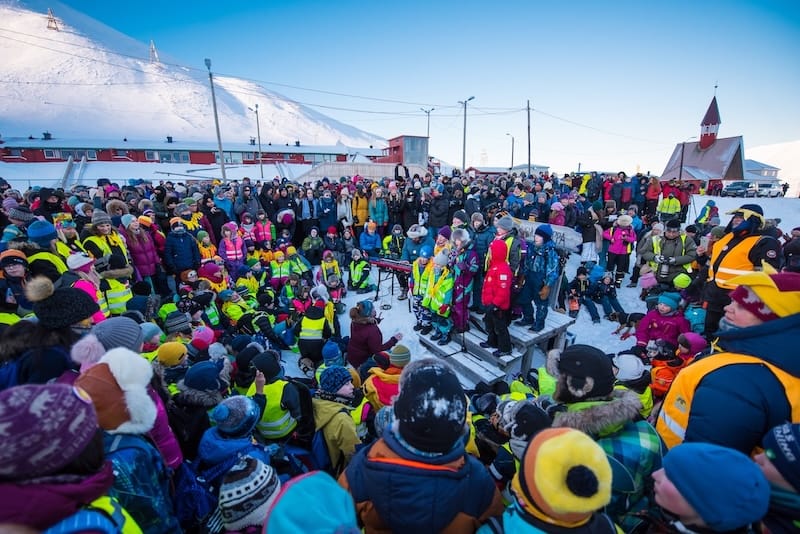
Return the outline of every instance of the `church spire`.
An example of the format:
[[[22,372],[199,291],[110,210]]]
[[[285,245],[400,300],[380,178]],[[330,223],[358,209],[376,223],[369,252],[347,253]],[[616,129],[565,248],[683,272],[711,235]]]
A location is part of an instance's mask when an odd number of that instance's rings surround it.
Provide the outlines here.
[[[716,96],[714,96],[701,123],[701,134],[699,142],[699,149],[708,149],[716,140],[719,126],[721,122]]]

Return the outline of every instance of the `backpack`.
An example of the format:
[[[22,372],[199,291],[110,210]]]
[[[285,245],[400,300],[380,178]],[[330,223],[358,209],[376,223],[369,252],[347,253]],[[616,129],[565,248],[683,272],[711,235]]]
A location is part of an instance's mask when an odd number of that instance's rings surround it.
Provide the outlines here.
[[[701,305],[693,304],[688,306],[683,316],[690,322],[691,331],[695,333],[702,334],[705,329],[706,310]]]
[[[125,519],[121,507],[118,502],[108,498],[108,502],[114,507],[112,512],[97,508],[91,505],[81,508],[76,512],[44,531],[43,534],[79,534],[88,531],[106,534],[116,534],[123,532],[123,528],[125,524]]]
[[[3,362],[0,366],[0,391],[13,387],[18,385],[19,365],[18,359],[15,359]]]
[[[322,429],[315,431],[312,439],[310,455],[311,464],[312,469],[324,471],[330,474],[334,474],[334,467],[332,463],[325,438]]]
[[[108,495],[116,499],[138,524],[144,534],[155,534],[180,532],[180,526],[175,516],[170,491],[169,479],[166,467],[158,451],[144,437],[136,435],[105,433],[104,438],[104,449],[107,460],[111,461],[114,475],[114,483]]]
[[[175,494],[176,514],[182,528],[187,531],[201,529],[217,508],[219,490],[223,476],[236,464],[241,456],[238,452],[225,460],[203,471],[199,470],[196,464],[188,460],[184,461],[175,473]]]
[[[666,394],[679,371],[688,365],[693,359],[684,360],[677,357],[671,360],[667,360],[653,359],[651,371],[651,389],[654,395],[663,398]]]

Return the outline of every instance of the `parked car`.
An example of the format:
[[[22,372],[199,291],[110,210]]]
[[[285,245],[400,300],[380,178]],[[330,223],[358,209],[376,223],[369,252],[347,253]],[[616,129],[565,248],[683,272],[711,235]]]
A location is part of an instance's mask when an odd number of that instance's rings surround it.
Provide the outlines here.
[[[775,183],[763,183],[758,185],[757,197],[776,197],[783,196],[783,188],[779,184]]]
[[[721,193],[721,196],[742,197],[753,197],[757,196],[758,189],[756,184],[744,181],[737,181],[729,184],[724,187]]]

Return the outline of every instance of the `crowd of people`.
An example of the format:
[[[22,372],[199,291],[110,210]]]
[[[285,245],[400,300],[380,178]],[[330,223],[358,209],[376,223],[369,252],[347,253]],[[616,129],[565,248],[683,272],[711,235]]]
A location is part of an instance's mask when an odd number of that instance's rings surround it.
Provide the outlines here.
[[[792,532],[800,527],[800,370],[789,348],[800,327],[800,226],[785,235],[755,202],[721,215],[711,199],[689,221],[692,187],[641,175],[509,176],[410,176],[398,165],[394,177],[373,180],[355,176],[300,185],[287,180],[195,183],[99,182],[93,187],[14,189],[0,178],[0,292],[0,497],[0,526],[10,532],[485,532]],[[481,326],[484,347],[497,358],[512,354],[511,325],[542,332],[548,313],[588,314],[593,322],[618,322],[617,335],[636,337],[630,348],[612,356],[587,343],[553,349],[542,367],[515,379],[466,391],[446,359],[413,357],[400,331],[386,338],[374,302],[376,259],[393,266],[402,300],[411,299],[414,332],[444,346],[457,334]],[[616,292],[640,287],[641,307],[625,310]],[[566,231],[580,236],[579,261],[571,262],[562,237]],[[302,376],[288,376],[283,362],[294,356]],[[347,311],[349,330],[343,331],[340,316]]]

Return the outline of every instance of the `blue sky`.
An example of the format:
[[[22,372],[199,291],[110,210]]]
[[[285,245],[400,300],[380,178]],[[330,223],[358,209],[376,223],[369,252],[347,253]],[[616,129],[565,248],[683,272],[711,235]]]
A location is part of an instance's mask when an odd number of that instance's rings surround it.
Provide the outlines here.
[[[69,1],[63,2],[140,41],[154,40],[160,52],[180,63],[203,68],[203,58],[211,57],[214,72],[247,78],[342,121],[387,138],[402,134],[426,135],[426,115],[419,108],[436,108],[430,115],[431,153],[459,166],[462,158],[463,108],[457,102],[474,95],[467,114],[467,165],[509,166],[512,134],[515,139],[515,164],[527,162],[526,99],[532,101],[532,160],[563,172],[577,168],[661,173],[675,143],[699,134],[699,123],[716,89],[722,120],[719,136],[745,135],[745,148],[800,139],[800,3],[796,1],[632,2],[446,1],[360,2],[350,1],[260,2],[162,1],[138,0],[122,11],[119,2]]]

